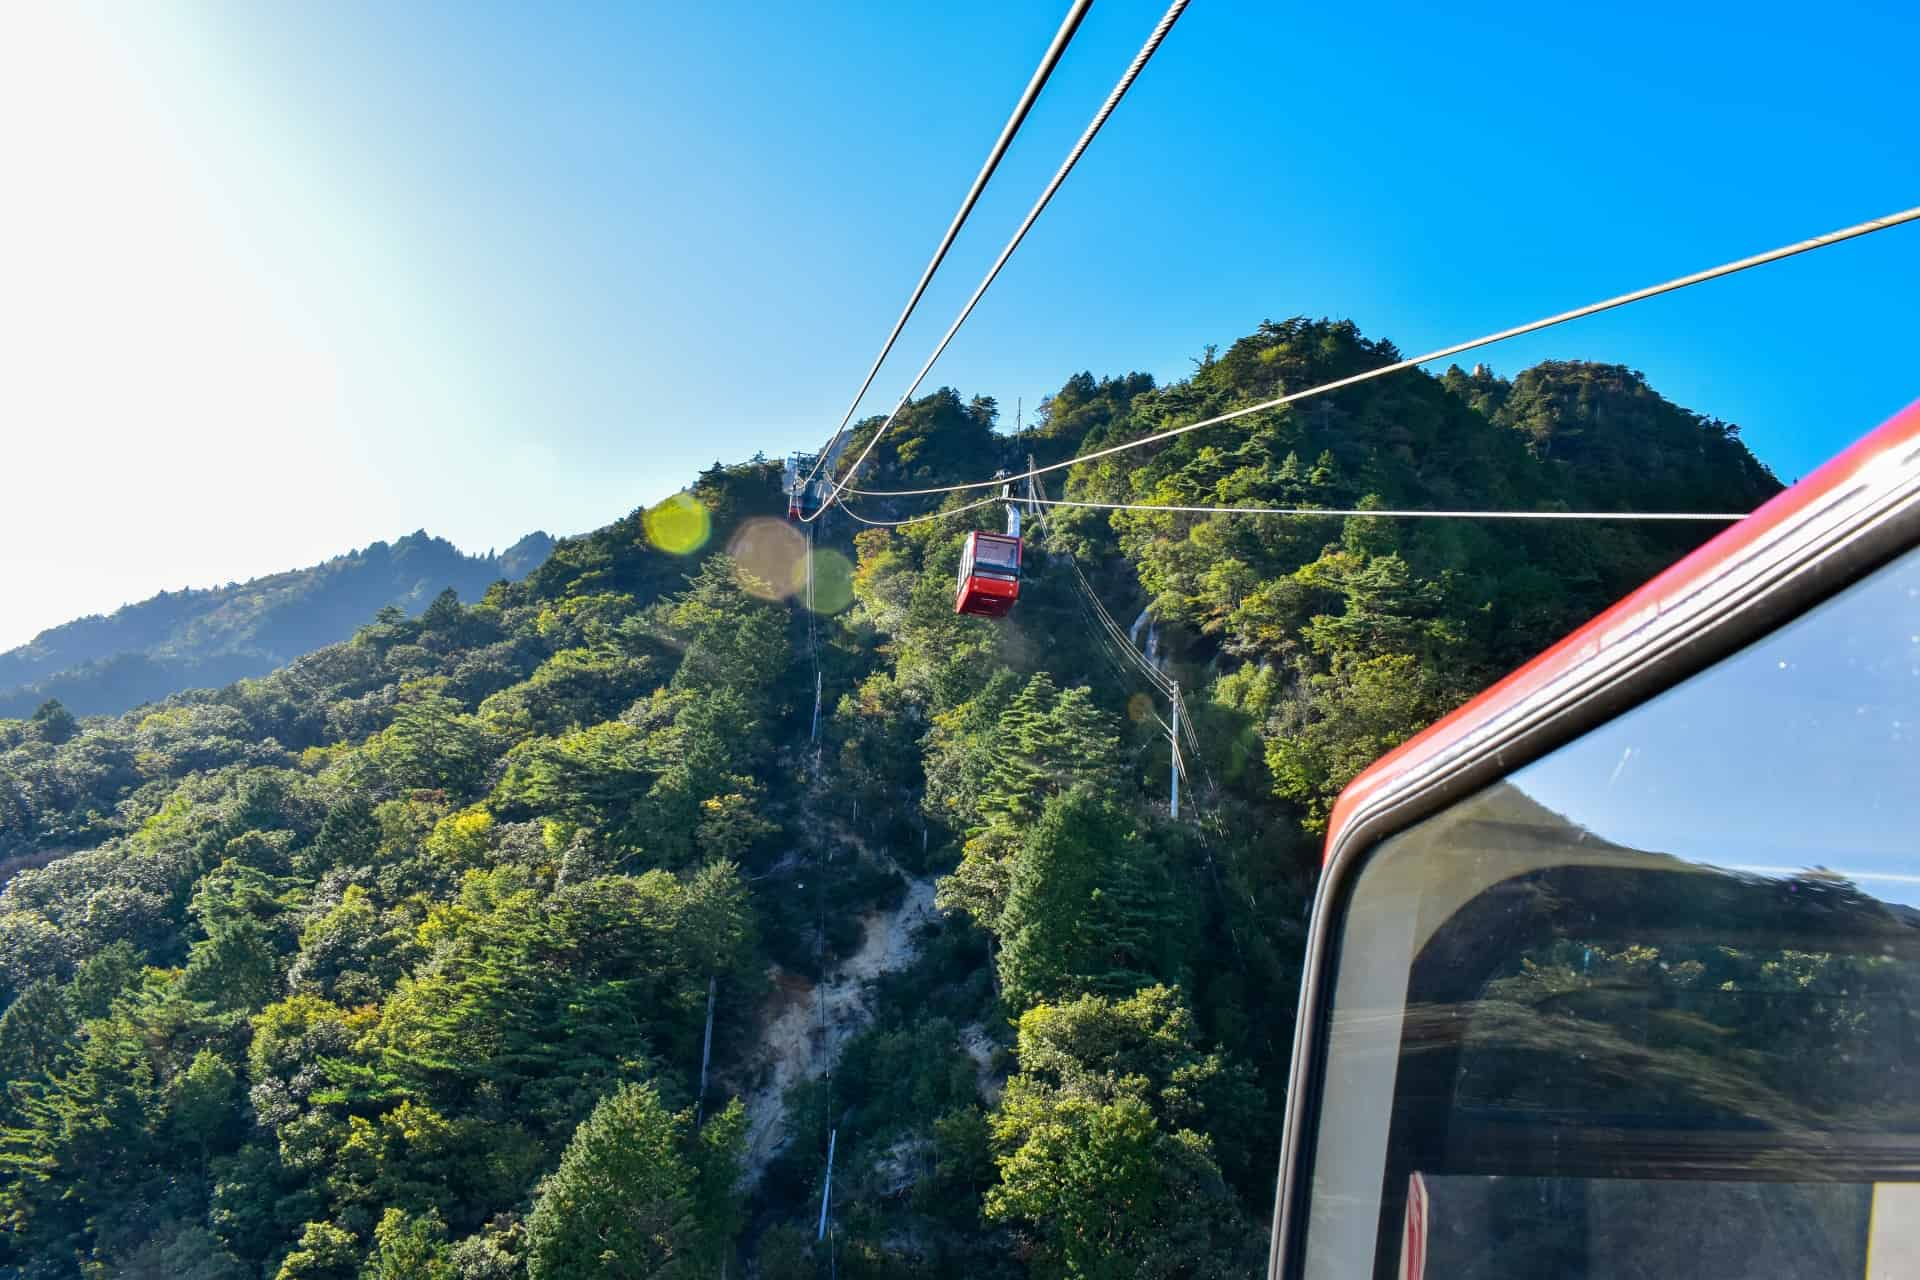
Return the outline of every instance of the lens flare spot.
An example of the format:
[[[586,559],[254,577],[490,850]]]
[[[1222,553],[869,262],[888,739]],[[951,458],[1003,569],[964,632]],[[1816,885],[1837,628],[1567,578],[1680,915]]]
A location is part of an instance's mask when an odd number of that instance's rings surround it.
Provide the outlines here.
[[[1127,713],[1130,719],[1137,723],[1145,723],[1153,714],[1153,702],[1146,694],[1136,693],[1130,697],[1127,707]]]
[[[710,516],[704,505],[690,494],[678,492],[645,512],[643,519],[645,534],[650,544],[656,548],[677,555],[687,555],[699,550],[709,538],[711,529]]]
[[[804,580],[806,538],[788,522],[767,518],[756,518],[745,522],[729,543],[728,553],[734,561],[737,579],[745,590],[764,599],[777,600],[793,593],[789,584]]]
[[[807,594],[807,564],[804,556],[798,568],[794,580],[794,593],[818,613],[835,614],[847,608],[853,601],[853,564],[844,554],[832,549],[817,549],[813,555],[811,600]]]

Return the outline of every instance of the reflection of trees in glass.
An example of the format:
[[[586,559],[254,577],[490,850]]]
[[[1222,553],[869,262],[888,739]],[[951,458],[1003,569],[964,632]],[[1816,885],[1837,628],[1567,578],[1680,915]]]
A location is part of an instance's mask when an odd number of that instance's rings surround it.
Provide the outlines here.
[[[1413,1044],[1445,1045],[1447,1024],[1460,1027],[1453,1093],[1460,1107],[1551,1113],[1591,1123],[1690,1128],[1794,1130],[1910,1128],[1920,1126],[1920,1080],[1909,1065],[1919,1059],[1920,968],[1913,960],[1920,937],[1906,917],[1840,880],[1813,875],[1778,882],[1712,872],[1568,867],[1521,877],[1491,891],[1511,946],[1490,970],[1467,979],[1478,987],[1462,1001],[1420,1001],[1408,1033]],[[1415,970],[1441,974],[1434,960],[1462,957],[1461,938],[1483,938],[1489,912],[1483,896],[1436,937]]]

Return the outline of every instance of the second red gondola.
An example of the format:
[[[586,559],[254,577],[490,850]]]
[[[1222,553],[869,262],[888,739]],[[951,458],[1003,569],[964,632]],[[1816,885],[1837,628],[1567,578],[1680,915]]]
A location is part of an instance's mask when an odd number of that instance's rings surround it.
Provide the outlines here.
[[[1006,616],[1018,599],[1021,561],[1022,539],[1018,536],[975,531],[968,535],[960,562],[954,612],[994,617]]]

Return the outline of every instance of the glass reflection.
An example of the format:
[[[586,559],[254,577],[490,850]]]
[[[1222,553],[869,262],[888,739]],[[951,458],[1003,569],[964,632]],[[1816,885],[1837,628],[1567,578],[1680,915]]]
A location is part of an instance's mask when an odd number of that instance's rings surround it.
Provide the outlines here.
[[[1911,728],[1920,721],[1920,557],[1910,555],[1760,643],[1379,847],[1359,876],[1341,926],[1309,1216],[1306,1273],[1318,1276],[1862,1276],[1869,1260],[1915,1249],[1920,1151],[1920,808]]]

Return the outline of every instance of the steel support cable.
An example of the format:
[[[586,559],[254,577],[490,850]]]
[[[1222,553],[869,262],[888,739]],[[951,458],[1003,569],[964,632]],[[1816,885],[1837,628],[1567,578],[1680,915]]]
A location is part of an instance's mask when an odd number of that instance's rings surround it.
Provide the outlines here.
[[[1037,498],[1029,500],[1047,507],[1210,515],[1262,515],[1319,518],[1365,517],[1407,519],[1580,520],[1738,522],[1750,513],[1499,510],[1446,510],[1285,507],[1235,507],[1168,505]],[[880,520],[863,517],[843,503],[840,508],[860,523],[883,527],[899,527],[956,515],[1002,500],[996,496],[953,508],[895,520]]]
[[[1204,752],[1196,732],[1192,727],[1192,716],[1183,694],[1176,684],[1174,696],[1180,703],[1180,726],[1200,766],[1217,811],[1219,796],[1219,789],[1204,756]]]
[[[1148,661],[1135,647],[1124,629],[1120,627],[1101,601],[1071,553],[1066,553],[1071,568],[1083,593],[1092,604],[1101,621],[1108,631],[1126,650],[1136,665],[1164,692],[1170,692],[1171,681]]]
[[[1158,685],[1163,680],[1162,693],[1178,705],[1177,726],[1190,747],[1207,783],[1207,793],[1203,798],[1188,776],[1182,755],[1175,744],[1175,763],[1195,794],[1197,807],[1224,833],[1224,822],[1219,813],[1220,792],[1193,724],[1193,717],[1180,686],[1153,667],[1123,633],[1119,638],[1121,644],[1142,666]],[[1055,533],[1045,505],[1047,501],[1044,488],[1037,477],[1029,475],[1027,479],[1027,501],[1036,505],[1035,511],[1050,547],[1055,542]],[[1071,551],[1062,549],[1096,607],[1101,604],[1096,593],[1092,592]],[[1117,632],[1117,621],[1101,606],[1100,611]],[[1172,735],[1169,724],[1155,712],[1155,720]],[[1218,872],[1214,869],[1215,884],[1219,887]],[[1208,846],[1207,853],[1211,866],[1212,852]]]
[[[1107,649],[1110,661],[1118,663],[1112,652],[1117,647],[1163,696],[1171,697],[1171,683],[1141,655],[1099,599],[1070,551],[1062,550],[1075,577],[1080,592],[1076,599],[1097,640]],[[1125,668],[1115,665],[1124,682],[1127,675]]]
[[[1076,592],[1073,596],[1074,602],[1088,631],[1122,686],[1131,684],[1132,676],[1116,649],[1114,640],[1104,628],[1089,605],[1084,593]],[[1071,564],[1071,552],[1062,552],[1067,555]],[[1046,522],[1042,519],[1043,528],[1047,528]],[[1048,539],[1051,543],[1051,533],[1049,528]]]
[[[1074,601],[1092,637],[1123,686],[1131,682],[1130,673],[1115,650],[1114,640],[1096,616],[1087,599],[1089,593],[1084,590],[1074,595]],[[1046,545],[1050,548],[1054,547],[1055,537],[1051,523],[1044,510],[1036,509]],[[1070,550],[1060,548],[1060,552],[1078,577],[1080,571],[1075,558]],[[1028,483],[1029,497],[1034,493],[1034,482],[1030,479]]]
[[[1125,631],[1106,608],[1070,550],[1061,548],[1082,592],[1109,633],[1129,658],[1164,696],[1173,697],[1173,682],[1138,651]],[[1053,546],[1055,534],[1042,506],[1038,512],[1048,545]],[[1027,501],[1034,503],[1044,502],[1036,483],[1029,478]]]
[[[1178,685],[1152,666],[1131,642],[1094,592],[1070,549],[1061,548],[1087,599],[1092,603],[1112,635],[1112,644],[1102,640],[1102,648],[1125,682],[1125,672],[1110,653],[1116,642],[1172,703],[1178,703],[1180,727],[1206,774],[1209,795],[1203,795],[1192,779],[1172,727],[1156,710],[1151,712],[1156,723],[1168,734],[1173,766],[1194,796],[1200,820],[1196,826],[1212,883],[1225,908],[1227,895],[1205,827],[1209,819],[1224,836],[1224,823],[1219,813],[1219,791],[1206,764],[1191,721],[1191,716]],[[1246,973],[1246,963],[1239,936],[1230,919],[1224,921],[1242,973]],[[1049,546],[1054,545],[1056,535],[1043,505],[1035,510]],[[1034,477],[1028,476],[1028,502],[1044,503],[1043,491]],[[1088,615],[1087,604],[1081,603],[1083,617]]]
[[[1076,564],[1074,568],[1083,590],[1094,602],[1101,619],[1117,643],[1121,645],[1130,659],[1164,696],[1172,697],[1172,681],[1149,662],[1134,646],[1130,638],[1105,609]]]
[[[875,447],[891,427],[966,320],[1147,64],[1190,1],[1174,0],[1092,119],[1026,216],[888,416],[877,429],[841,479],[831,481],[833,489],[812,516],[802,515],[804,520],[814,519],[837,501]]]
[[[901,519],[876,519],[863,516],[842,504],[841,509],[849,516],[860,523],[874,527],[898,527],[960,515],[1000,501],[1000,497],[996,495],[952,508]]]
[[[1104,631],[1082,597],[1076,593],[1074,598],[1084,622],[1098,647],[1123,687],[1131,685],[1134,676],[1116,651],[1114,642]]]
[[[1129,664],[1122,661],[1121,653],[1126,652],[1129,659],[1133,659],[1131,647],[1122,636],[1116,634],[1100,620],[1093,608],[1089,605],[1086,591],[1076,592],[1074,598],[1086,625],[1123,685],[1129,685],[1134,677],[1129,670]]]
[[[1920,220],[1919,206],[1560,313],[1249,406],[1030,470],[1022,475],[1035,476],[1089,462],[1280,407],[1496,343],[1532,333],[1863,236]],[[868,497],[926,496],[971,490],[1022,478],[1018,476],[909,490],[866,490],[842,485],[845,492]]]
[[[1648,512],[1455,509],[1457,510],[1214,506],[1194,506],[1041,499],[1044,505],[1075,508],[1217,515],[1265,515],[1334,518],[1360,517],[1469,519],[1675,521],[1735,522],[1745,519],[1749,513],[1709,512]]]
[[[816,458],[815,464],[800,485],[810,484],[842,436],[931,281],[1051,75],[1091,5],[1092,0],[1075,0],[974,180],[953,219],[839,424]]]

